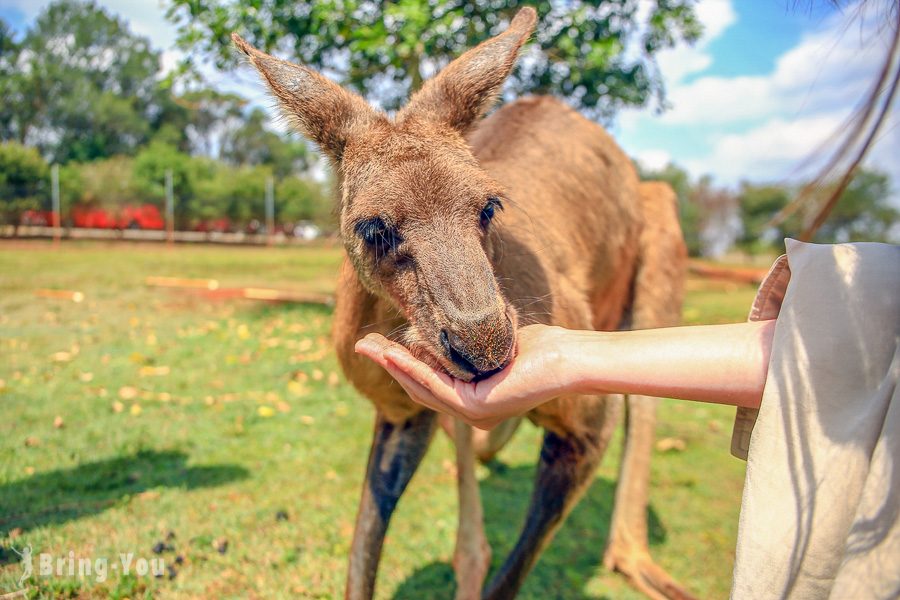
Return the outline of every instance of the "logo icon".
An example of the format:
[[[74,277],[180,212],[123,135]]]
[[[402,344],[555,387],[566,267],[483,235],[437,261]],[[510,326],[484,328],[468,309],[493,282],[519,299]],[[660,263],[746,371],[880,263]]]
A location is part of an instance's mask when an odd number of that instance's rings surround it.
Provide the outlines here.
[[[18,582],[20,588],[24,586],[24,582],[33,575],[32,549],[31,545],[26,545],[21,552],[11,545],[10,547],[13,551],[20,556],[23,569],[23,573]]]

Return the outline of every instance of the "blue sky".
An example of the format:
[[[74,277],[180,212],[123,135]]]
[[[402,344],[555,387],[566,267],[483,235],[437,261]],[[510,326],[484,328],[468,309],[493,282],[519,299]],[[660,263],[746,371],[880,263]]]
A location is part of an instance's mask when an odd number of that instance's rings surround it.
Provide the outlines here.
[[[660,67],[668,89],[669,109],[659,116],[649,109],[624,111],[610,128],[623,147],[643,165],[654,169],[671,161],[687,168],[695,176],[710,173],[719,184],[734,185],[742,180],[777,181],[808,176],[812,170],[798,171],[797,167],[837,129],[864,93],[884,55],[886,40],[878,35],[879,17],[872,9],[848,28],[848,17],[855,11],[852,3],[841,13],[825,0],[699,0],[696,10],[706,29],[702,40],[690,47],[682,46],[660,55]],[[128,21],[135,32],[149,36],[163,52],[164,65],[173,65],[180,54],[172,48],[175,34],[164,18],[159,0],[97,0]],[[869,161],[871,165],[889,171],[900,188],[900,129],[896,118],[886,128]],[[247,70],[234,74],[215,75],[213,83],[239,92],[268,109],[271,104],[254,75]],[[49,0],[0,0],[0,15],[20,31],[27,27]]]

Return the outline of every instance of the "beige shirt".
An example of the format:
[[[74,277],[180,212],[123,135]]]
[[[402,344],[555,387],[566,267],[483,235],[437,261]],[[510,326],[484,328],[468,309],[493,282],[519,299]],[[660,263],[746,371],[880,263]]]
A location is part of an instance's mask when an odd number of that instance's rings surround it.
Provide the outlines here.
[[[750,314],[752,320],[777,318],[766,386],[759,412],[739,408],[731,451],[748,459],[739,528],[732,594],[734,600],[795,599],[900,599],[900,358],[900,247],[883,244],[816,245],[787,240],[787,254],[776,262],[762,286]]]

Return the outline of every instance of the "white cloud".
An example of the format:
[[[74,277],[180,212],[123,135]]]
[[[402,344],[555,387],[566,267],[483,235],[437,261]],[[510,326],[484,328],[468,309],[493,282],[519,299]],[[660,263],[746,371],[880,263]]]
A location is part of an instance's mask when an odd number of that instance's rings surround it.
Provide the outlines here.
[[[677,84],[671,88],[669,99],[672,109],[659,118],[662,123],[685,124],[726,123],[778,114],[786,116],[844,108],[861,98],[873,79],[886,53],[878,34],[879,24],[870,19],[862,23],[861,38],[843,32],[842,18],[834,17],[824,30],[804,36],[800,43],[777,60],[774,71],[764,76],[724,77],[702,77],[688,84]]]
[[[823,146],[841,127],[872,84],[886,54],[888,29],[884,24],[884,16],[873,11],[858,13],[856,6],[850,6],[842,14],[836,13],[815,30],[804,34],[796,45],[777,58],[771,72],[756,76],[703,76],[696,68],[705,69],[707,44],[698,46],[699,53],[683,64],[673,67],[668,62],[664,75],[669,86],[668,99],[673,108],[659,116],[637,113],[626,114],[619,122],[625,147],[638,157],[671,155],[694,175],[713,174],[720,183],[732,184],[742,179],[775,180],[810,176],[816,164],[807,164],[802,172],[799,167],[817,151],[827,157],[829,146]],[[867,164],[886,169],[900,185],[900,165],[895,158],[900,152],[900,123],[895,119],[883,129],[880,141],[870,154]],[[658,136],[662,143],[647,142],[630,148],[629,135],[642,130],[646,141],[648,129]],[[720,16],[721,28],[708,31],[722,33],[732,21]],[[697,6],[700,15],[715,3],[702,2]],[[685,82],[685,73],[701,74]],[[691,132],[691,136],[678,136],[685,131]]]
[[[665,79],[670,85],[678,83],[691,74],[701,72],[712,64],[712,58],[708,49],[710,43],[722,35],[725,30],[736,21],[737,17],[730,0],[708,0],[697,5],[696,11],[697,18],[703,26],[704,32],[702,37],[694,46],[681,46],[661,52],[657,58],[660,69]]]
[[[651,150],[641,151],[634,157],[644,169],[653,170],[661,170],[673,161],[670,153],[664,150],[656,149],[649,149]]]

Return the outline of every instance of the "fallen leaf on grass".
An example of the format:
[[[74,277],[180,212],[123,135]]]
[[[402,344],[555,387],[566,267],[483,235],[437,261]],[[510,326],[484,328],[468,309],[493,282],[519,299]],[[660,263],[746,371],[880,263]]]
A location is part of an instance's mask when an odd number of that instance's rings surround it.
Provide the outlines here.
[[[335,372],[333,371],[329,373],[328,380],[328,384],[333,387],[337,386],[340,382],[340,376]]]
[[[60,429],[64,427],[64,421],[62,417],[58,415],[54,418],[53,424],[53,428]]]
[[[300,418],[301,422],[306,425],[310,425],[314,424],[315,420],[314,417],[307,415],[302,415]]]
[[[29,436],[25,438],[24,443],[26,447],[35,447],[40,445],[40,440],[37,438],[33,436]]]
[[[130,386],[124,386],[119,389],[118,394],[121,399],[128,400],[135,398],[139,393],[136,387]]]
[[[166,366],[142,366],[139,370],[139,375],[143,377],[150,376],[166,376],[170,374],[170,367]]]
[[[271,407],[263,405],[258,407],[257,411],[260,417],[270,417],[274,416],[275,412]]]
[[[278,402],[277,407],[280,412],[285,413],[290,412],[291,408],[289,404],[283,401],[279,401],[281,402]]]
[[[54,362],[70,362],[72,359],[72,353],[64,351],[60,351],[55,353],[51,355],[51,360]]]
[[[674,451],[680,452],[686,450],[686,443],[683,439],[668,437],[659,440],[656,444],[656,449],[661,452]]]
[[[94,377],[93,373],[89,372],[80,372],[78,377],[81,382],[88,383],[92,381]]]
[[[341,403],[337,404],[334,411],[336,416],[341,417],[347,416],[349,413],[349,408],[345,403],[341,402]]]
[[[142,410],[141,405],[136,403],[131,405],[130,410],[130,414],[134,416],[137,416],[141,414]]]
[[[324,373],[319,369],[315,369],[312,373],[312,377],[314,381],[321,381],[324,377]]]
[[[291,380],[288,384],[288,389],[293,395],[298,396],[304,396],[309,394],[310,390],[305,386],[301,383],[295,380]]]
[[[119,413],[123,412],[124,408],[124,404],[118,401],[114,401],[112,404],[112,409],[115,413]]]

